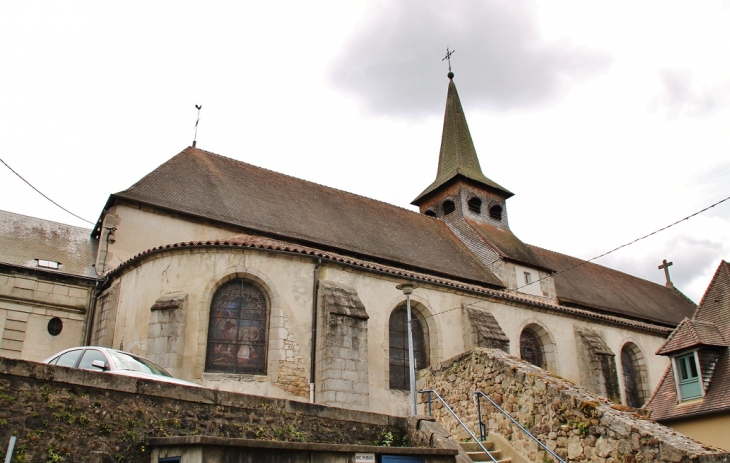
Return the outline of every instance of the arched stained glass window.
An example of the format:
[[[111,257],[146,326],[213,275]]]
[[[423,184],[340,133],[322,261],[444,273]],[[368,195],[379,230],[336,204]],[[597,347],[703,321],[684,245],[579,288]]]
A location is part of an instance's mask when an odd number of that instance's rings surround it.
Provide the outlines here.
[[[406,307],[400,307],[392,312],[389,322],[389,389],[409,390],[410,384],[407,321],[407,312]],[[412,310],[412,330],[414,349],[415,369],[419,370],[428,366],[428,355],[425,335],[422,323]]]
[[[536,333],[528,329],[522,331],[520,338],[520,355],[522,359],[532,364],[541,368],[545,367],[542,343]]]
[[[206,359],[206,371],[245,374],[266,374],[266,357],[268,308],[266,298],[260,289],[245,280],[237,279],[226,283],[217,290],[213,297],[211,306]]]
[[[621,352],[621,361],[626,401],[627,406],[639,408],[642,404],[641,395],[639,385],[639,371],[635,356],[628,346],[624,346]]]

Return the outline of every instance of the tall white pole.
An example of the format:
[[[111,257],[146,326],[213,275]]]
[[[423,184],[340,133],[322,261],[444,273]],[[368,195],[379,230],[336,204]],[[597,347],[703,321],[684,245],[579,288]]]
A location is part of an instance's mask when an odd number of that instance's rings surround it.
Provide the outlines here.
[[[412,329],[412,322],[410,298],[410,292],[406,293],[407,301],[407,311],[408,333],[408,343],[409,365],[410,385],[411,411],[411,415],[416,415],[416,389],[415,366],[414,351]]]
[[[416,387],[415,366],[414,349],[412,329],[412,316],[410,300],[410,296],[418,286],[411,283],[397,284],[397,289],[402,290],[407,299],[407,321],[408,343],[409,369],[410,383],[411,415],[416,415]]]

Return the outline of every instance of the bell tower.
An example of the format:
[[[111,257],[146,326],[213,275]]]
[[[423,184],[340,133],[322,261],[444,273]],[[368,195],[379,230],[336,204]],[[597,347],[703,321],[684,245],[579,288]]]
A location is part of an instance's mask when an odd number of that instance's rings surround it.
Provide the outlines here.
[[[467,218],[508,230],[506,200],[514,194],[486,177],[482,172],[456,87],[453,81],[454,73],[448,72],[449,81],[438,167],[436,179],[410,204],[418,206],[421,213],[440,218],[448,222],[458,218]]]

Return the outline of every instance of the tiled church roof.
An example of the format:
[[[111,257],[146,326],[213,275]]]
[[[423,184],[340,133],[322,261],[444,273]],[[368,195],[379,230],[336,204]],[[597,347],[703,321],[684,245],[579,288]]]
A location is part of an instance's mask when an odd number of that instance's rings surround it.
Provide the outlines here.
[[[694,312],[695,306],[676,290],[593,263],[586,263],[566,272],[556,274],[554,278],[557,296],[561,303],[576,304],[604,311],[675,326]],[[545,266],[559,272],[581,264],[582,260],[534,246],[530,246]]]
[[[91,230],[4,211],[0,211],[0,263],[36,269],[40,271],[77,276],[96,278],[96,273],[91,265],[94,260],[90,240]],[[58,270],[39,267],[36,258],[61,263]]]
[[[687,402],[682,402],[678,400],[673,370],[671,364],[667,369],[656,390],[644,407],[652,411],[652,418],[656,420],[670,420],[710,413],[730,411],[730,349],[726,347],[717,347],[712,344],[720,344],[720,338],[724,341],[730,341],[730,264],[722,260],[692,320],[687,320],[678,327],[658,353],[676,352],[679,346],[689,347],[694,330],[698,339],[697,344],[704,345],[708,348],[699,352],[701,365],[704,357],[714,362],[709,369],[702,365],[703,381],[706,388],[705,395],[700,399]],[[708,328],[709,325],[716,327],[717,331]],[[698,331],[693,329],[702,326]]]
[[[532,247],[524,243],[508,229],[501,228],[488,224],[465,218],[466,222],[477,231],[481,238],[488,242],[491,247],[502,257],[536,267],[550,270],[554,270],[543,263],[540,259],[536,252],[533,251]]]
[[[351,255],[365,256],[409,268],[418,269],[501,288],[503,284],[453,235],[442,221],[385,203],[285,175],[195,148],[189,147],[153,171],[128,189],[110,196],[110,204],[116,197],[229,224],[274,237],[282,237],[346,252]]]

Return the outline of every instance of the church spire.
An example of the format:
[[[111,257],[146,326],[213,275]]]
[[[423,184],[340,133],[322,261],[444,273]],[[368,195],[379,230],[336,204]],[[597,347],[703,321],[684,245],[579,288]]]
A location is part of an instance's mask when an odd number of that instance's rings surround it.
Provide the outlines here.
[[[482,185],[506,198],[513,196],[514,194],[487,178],[482,172],[456,87],[453,81],[453,73],[449,72],[449,82],[437,175],[435,181],[418,196],[411,204],[418,205],[422,202],[421,200],[453,179],[460,176],[469,179]]]

